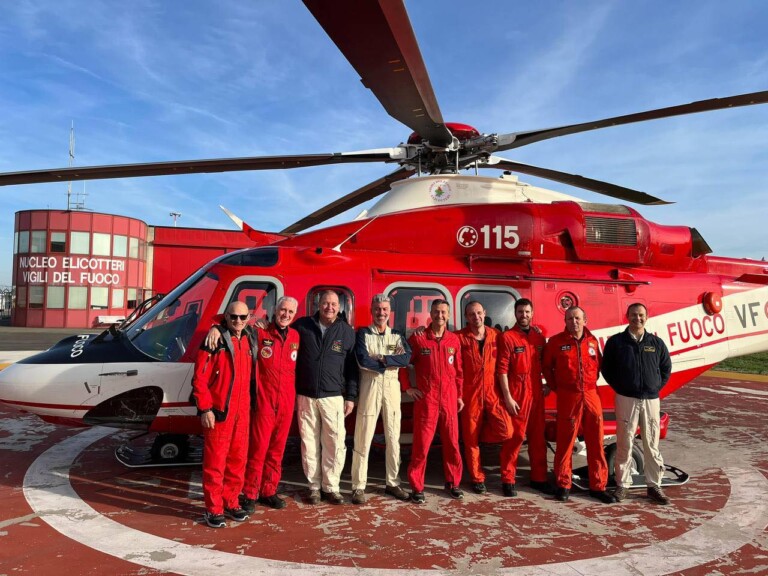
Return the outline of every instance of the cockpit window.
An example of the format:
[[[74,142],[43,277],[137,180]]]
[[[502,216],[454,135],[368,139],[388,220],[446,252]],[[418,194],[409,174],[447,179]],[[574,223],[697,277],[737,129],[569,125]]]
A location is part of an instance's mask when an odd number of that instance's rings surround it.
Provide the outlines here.
[[[194,277],[177,288],[125,330],[128,340],[141,351],[151,357],[163,361],[177,362],[183,355],[193,335],[201,315],[218,283],[218,277],[213,272],[207,272],[195,281]]]
[[[235,253],[220,260],[220,263],[230,265],[245,266],[271,267],[278,263],[278,249],[271,247],[269,248],[259,248],[241,251]]]

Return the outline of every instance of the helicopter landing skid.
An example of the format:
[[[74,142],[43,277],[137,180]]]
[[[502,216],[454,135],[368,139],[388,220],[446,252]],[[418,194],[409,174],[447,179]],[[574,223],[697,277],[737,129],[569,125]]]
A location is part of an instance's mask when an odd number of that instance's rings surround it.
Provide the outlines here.
[[[202,445],[190,441],[190,437],[186,435],[170,434],[159,434],[151,446],[135,446],[128,444],[121,445],[115,449],[115,457],[120,463],[129,468],[187,466],[200,465],[202,461]]]
[[[662,487],[676,486],[686,484],[689,479],[689,475],[678,468],[671,465],[665,465],[665,472],[661,482]],[[575,487],[585,491],[589,490],[589,482],[588,467],[584,466],[572,471],[572,485]],[[631,489],[648,487],[647,481],[645,475],[641,474],[633,474]],[[608,487],[616,487],[614,476],[610,475],[608,482]]]

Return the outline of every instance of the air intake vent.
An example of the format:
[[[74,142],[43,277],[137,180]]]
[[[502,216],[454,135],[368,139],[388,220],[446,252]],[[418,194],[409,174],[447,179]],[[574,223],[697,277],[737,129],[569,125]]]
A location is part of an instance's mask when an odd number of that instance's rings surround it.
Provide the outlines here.
[[[637,241],[636,222],[632,219],[620,219],[601,217],[586,216],[586,233],[587,243],[592,244],[614,245],[621,246],[637,246]]]

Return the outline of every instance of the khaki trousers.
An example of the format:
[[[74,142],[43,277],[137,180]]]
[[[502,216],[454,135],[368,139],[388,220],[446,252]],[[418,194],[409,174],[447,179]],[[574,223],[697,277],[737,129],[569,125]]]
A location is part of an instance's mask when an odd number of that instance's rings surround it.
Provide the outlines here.
[[[344,398],[339,396],[316,399],[297,394],[297,416],[301,443],[302,465],[311,489],[321,489],[326,492],[339,492],[339,483],[346,456],[344,414]]]
[[[615,479],[617,486],[629,488],[632,483],[631,450],[637,428],[639,423],[643,443],[645,476],[649,486],[660,486],[664,471],[664,465],[662,456],[658,448],[660,436],[660,399],[638,399],[615,394],[615,410],[617,422],[617,449],[614,468]]]

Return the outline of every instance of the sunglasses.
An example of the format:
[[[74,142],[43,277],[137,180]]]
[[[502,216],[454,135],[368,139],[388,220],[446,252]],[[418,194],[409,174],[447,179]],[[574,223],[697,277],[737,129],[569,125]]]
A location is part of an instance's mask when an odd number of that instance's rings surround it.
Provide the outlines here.
[[[232,321],[237,321],[238,319],[242,321],[246,321],[250,315],[246,314],[242,315],[234,314],[229,314],[229,319]]]

